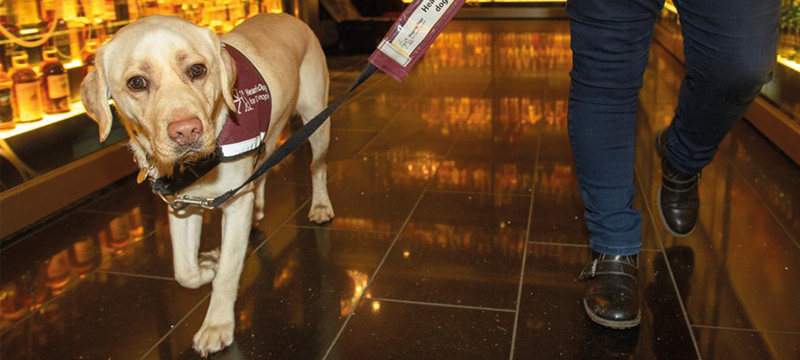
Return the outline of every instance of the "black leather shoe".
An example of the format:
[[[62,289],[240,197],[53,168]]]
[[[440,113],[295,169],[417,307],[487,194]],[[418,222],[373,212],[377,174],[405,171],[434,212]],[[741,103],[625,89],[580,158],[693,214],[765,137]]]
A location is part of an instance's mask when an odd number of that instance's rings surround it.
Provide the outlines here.
[[[634,327],[640,324],[641,318],[638,289],[638,255],[610,255],[593,252],[593,260],[585,267],[580,275],[579,280],[588,282],[583,301],[584,309],[591,320],[600,325],[617,329],[625,329]]]
[[[667,138],[668,128],[660,130],[656,138],[657,151],[662,160],[662,183],[658,193],[659,214],[664,225],[671,234],[677,237],[687,237],[694,231],[699,214],[699,201],[698,186],[700,173],[686,174],[679,172],[664,156],[665,147]]]

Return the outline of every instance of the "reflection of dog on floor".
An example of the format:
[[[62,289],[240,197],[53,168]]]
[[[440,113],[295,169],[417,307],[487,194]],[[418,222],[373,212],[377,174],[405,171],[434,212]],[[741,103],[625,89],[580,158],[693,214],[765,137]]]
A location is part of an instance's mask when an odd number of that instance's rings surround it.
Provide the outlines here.
[[[106,100],[113,98],[130,137],[130,147],[139,166],[152,178],[171,175],[175,166],[195,161],[221,150],[225,160],[194,184],[179,193],[200,197],[215,197],[243,183],[252,172],[259,157],[257,150],[262,142],[268,156],[274,149],[280,133],[291,115],[296,112],[307,122],[324,109],[327,103],[329,80],[325,57],[317,39],[306,25],[290,15],[257,15],[245,21],[228,34],[218,37],[210,30],[173,17],[153,16],[141,19],[119,31],[111,41],[98,49],[94,67],[82,84],[82,99],[89,115],[98,123],[101,141],[109,135],[113,119]],[[223,349],[232,343],[234,328],[234,306],[252,222],[263,218],[264,177],[246,187],[223,205],[222,244],[220,250],[198,256],[202,219],[201,210],[192,207],[178,211],[170,209],[169,216],[174,256],[175,278],[182,285],[193,289],[212,282],[213,289],[209,306],[203,325],[194,337],[194,348],[203,355]],[[311,166],[313,190],[310,220],[319,223],[329,221],[334,215],[326,187],[326,167],[324,159],[329,142],[330,125],[327,121],[310,139],[313,155]],[[247,140],[221,146],[232,136],[225,132],[226,122],[239,126],[245,120],[226,121],[229,112],[245,112],[269,103],[263,112],[271,115],[268,127]],[[235,66],[236,54],[246,56],[267,84],[237,90],[235,99],[233,93],[235,84],[246,77]]]

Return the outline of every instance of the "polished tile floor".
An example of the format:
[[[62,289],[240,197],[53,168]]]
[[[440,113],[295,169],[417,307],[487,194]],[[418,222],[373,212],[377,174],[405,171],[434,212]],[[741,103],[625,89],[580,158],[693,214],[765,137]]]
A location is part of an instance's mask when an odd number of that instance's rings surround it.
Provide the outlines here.
[[[660,175],[652,140],[656,131],[670,122],[683,67],[655,44],[641,95],[636,166],[637,206],[644,214],[644,250],[641,256],[642,325],[630,331],[607,330],[588,321],[580,304],[583,286],[574,279],[590,256],[566,129],[570,61],[568,25],[555,21],[482,22],[454,21],[402,86],[382,74],[374,77],[334,115],[328,183],[337,218],[325,226],[313,226],[306,218],[310,199],[309,150],[304,148],[267,176],[267,217],[250,236],[250,250],[240,282],[235,343],[214,359],[698,359],[799,359],[800,350],[800,216],[800,168],[789,161],[746,122],[740,122],[723,144],[716,161],[703,172],[701,219],[697,231],[687,239],[669,237],[652,210]],[[186,290],[173,281],[172,258],[164,204],[130,177],[32,233],[6,243],[1,252],[0,359],[195,359],[190,342],[208,307],[210,287]],[[332,95],[341,94],[364,66],[365,56],[331,57]],[[219,214],[208,213],[203,235],[205,250],[218,246]]]

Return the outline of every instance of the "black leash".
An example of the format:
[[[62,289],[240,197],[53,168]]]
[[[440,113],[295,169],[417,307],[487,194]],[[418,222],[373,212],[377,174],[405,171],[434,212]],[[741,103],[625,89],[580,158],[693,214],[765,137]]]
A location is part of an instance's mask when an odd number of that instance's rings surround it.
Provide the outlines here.
[[[364,69],[357,80],[352,84],[347,92],[334,103],[330,105],[296,132],[264,161],[244,183],[237,187],[230,190],[215,198],[197,198],[186,195],[176,198],[170,199],[168,194],[158,191],[157,194],[172,207],[176,210],[180,210],[190,205],[197,205],[207,209],[215,209],[233,196],[241,189],[264,174],[288,156],[307,140],[330,116],[347,98],[351,93],[371,76],[376,73],[378,69],[373,64],[368,64]]]

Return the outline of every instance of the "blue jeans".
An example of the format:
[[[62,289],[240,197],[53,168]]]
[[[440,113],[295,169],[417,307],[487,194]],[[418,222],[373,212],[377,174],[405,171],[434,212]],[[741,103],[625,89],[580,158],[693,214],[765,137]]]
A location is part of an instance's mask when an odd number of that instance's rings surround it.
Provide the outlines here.
[[[637,99],[648,57],[655,22],[665,0],[569,0],[567,6],[571,29],[571,46],[573,53],[568,121],[569,134],[576,162],[580,192],[585,206],[585,216],[591,235],[590,247],[598,252],[617,255],[637,254],[641,247],[641,215],[632,205],[634,197],[633,172]],[[688,174],[698,172],[713,160],[719,144],[737,120],[742,117],[761,89],[771,78],[776,59],[776,48],[778,40],[779,0],[675,0],[679,13],[684,41],[687,74],[682,83],[675,116],[670,126],[665,157],[680,171]]]

